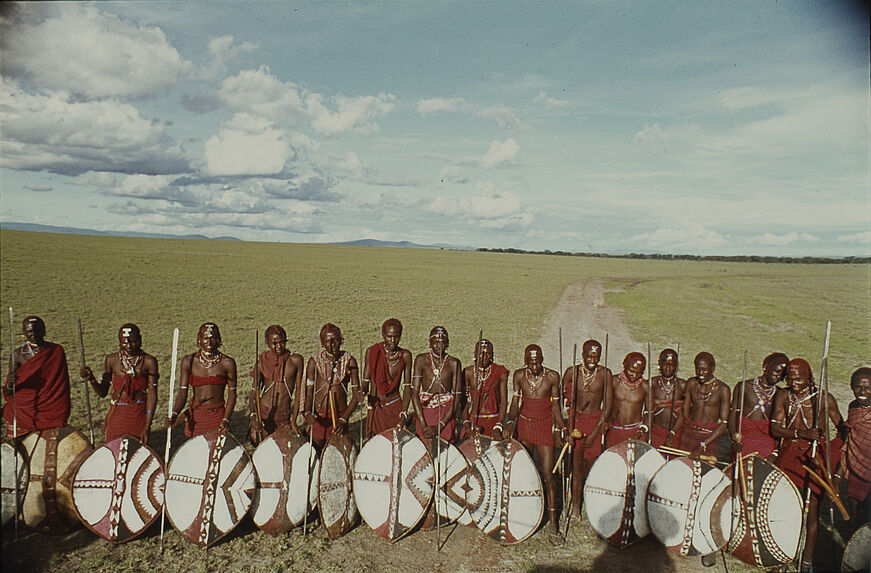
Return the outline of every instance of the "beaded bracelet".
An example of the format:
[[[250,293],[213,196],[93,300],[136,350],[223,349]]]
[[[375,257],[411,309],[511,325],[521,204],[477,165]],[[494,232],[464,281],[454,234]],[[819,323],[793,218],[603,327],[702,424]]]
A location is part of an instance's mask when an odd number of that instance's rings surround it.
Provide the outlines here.
[[[147,409],[145,413],[148,415],[153,415],[154,413],[154,411],[149,411]]]

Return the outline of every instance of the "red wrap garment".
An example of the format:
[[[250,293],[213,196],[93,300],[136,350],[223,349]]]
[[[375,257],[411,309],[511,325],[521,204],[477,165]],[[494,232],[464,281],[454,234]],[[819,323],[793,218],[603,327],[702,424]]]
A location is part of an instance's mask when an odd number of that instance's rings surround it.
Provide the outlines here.
[[[380,342],[367,349],[367,362],[372,383],[374,383],[380,398],[368,409],[366,422],[367,436],[373,436],[399,424],[399,417],[402,410],[402,403],[399,388],[404,368],[404,358],[400,349],[400,366],[395,376],[390,375],[384,342]]]
[[[654,412],[654,416],[656,416],[665,409],[671,409],[673,418],[675,412],[680,412],[683,405],[683,400],[671,400],[671,398],[666,398],[662,399],[653,399]],[[669,435],[670,428],[657,425],[654,419],[652,430],[652,443],[653,447],[658,448],[664,445]],[[672,445],[679,444],[681,436],[681,431],[679,430],[673,434]],[[676,423],[672,420],[672,424]]]
[[[553,425],[553,417],[550,398],[531,398],[523,397],[517,424],[518,439],[522,442],[533,445],[554,447]]]
[[[19,436],[30,431],[57,428],[66,425],[71,410],[69,373],[65,353],[61,345],[45,341],[37,353],[19,367],[16,373],[15,414]],[[13,398],[9,396],[3,410],[3,418],[7,423],[7,432],[11,438],[13,427]]]
[[[753,420],[743,416],[741,424],[742,444],[742,455],[747,455],[753,452],[757,452],[762,457],[767,457],[773,453],[777,448],[776,440],[770,434],[770,422],[766,419]]]
[[[871,408],[854,407],[848,409],[848,417],[847,424],[850,430],[846,448],[846,463],[849,471],[848,486],[848,496],[860,502],[867,501],[871,487]]]
[[[316,376],[316,385],[313,391],[312,400],[314,404],[314,420],[310,430],[313,440],[327,440],[333,433],[332,415],[330,411],[329,391],[331,379],[336,383],[343,383],[349,376],[349,366],[351,355],[343,350],[333,366],[326,351],[322,350],[315,356]],[[337,421],[346,405],[336,400],[335,406],[337,410],[335,414]],[[316,403],[317,392],[325,387],[327,390],[319,403]],[[322,384],[317,387],[317,380],[323,380]]]
[[[710,423],[702,423],[687,417],[682,428],[682,433],[680,443],[680,449],[692,452],[700,443],[709,438],[719,425],[719,422],[715,421]],[[707,444],[705,455],[717,456],[717,441]]]
[[[225,416],[225,401],[215,402],[196,402],[192,398],[186,414],[186,422],[185,435],[189,437],[198,436],[208,431],[218,429]],[[224,385],[228,382],[224,375],[201,377],[190,374],[188,383],[193,387],[209,385]]]
[[[425,423],[429,426],[436,426],[444,417],[453,404],[454,396],[449,392],[436,394],[420,391],[419,396]],[[449,420],[442,428],[440,435],[443,439],[453,442],[453,438],[455,423],[454,417],[452,415]],[[423,428],[419,419],[416,422],[416,431],[419,436],[423,437]]]
[[[822,491],[821,487],[810,477],[802,466],[803,464],[813,469],[817,474],[821,473],[809,459],[812,442],[800,439],[786,439],[782,440],[777,459],[775,464],[788,475],[790,479],[801,491],[809,484],[812,492],[816,495],[820,495]],[[830,441],[831,465],[832,469],[836,468],[840,460],[842,440],[839,438]],[[822,460],[824,453],[822,441],[818,446],[817,452]]]
[[[291,391],[285,379],[285,374],[287,363],[292,353],[287,351],[280,354],[267,350],[258,356],[258,369],[263,378],[260,389],[261,397],[260,412],[263,431],[267,436],[273,433],[280,427],[290,425],[291,412],[289,408],[277,409],[279,392],[287,392],[289,401],[291,396]],[[262,398],[272,388],[272,403],[268,404],[263,403]],[[254,379],[255,373],[253,368],[249,375]],[[253,414],[257,413],[255,401]]]
[[[639,421],[631,424],[623,425],[619,425],[611,424],[606,437],[608,448],[621,443],[637,436],[643,421],[639,420]]]
[[[575,452],[583,449],[584,459],[590,462],[594,461],[601,453],[601,440],[597,438],[591,446],[585,449],[582,448],[582,444],[588,435],[592,434],[601,416],[601,411],[583,413],[581,412],[575,412],[574,428],[583,434],[585,438],[575,438],[574,443]]]
[[[129,374],[117,374],[112,377],[111,394],[111,406],[103,425],[103,429],[105,433],[105,441],[108,442],[118,437],[128,434],[138,438],[146,428],[146,394],[148,383],[147,376],[135,377]]]
[[[491,363],[490,371],[486,379],[480,382],[480,388],[477,393],[473,393],[471,387],[467,386],[467,400],[472,406],[470,417],[470,422],[482,428],[482,433],[488,436],[492,434],[494,426],[502,421],[498,419],[499,413],[499,389],[497,384],[503,374],[508,372],[507,368],[499,364]],[[468,437],[464,427],[462,434],[463,438]]]

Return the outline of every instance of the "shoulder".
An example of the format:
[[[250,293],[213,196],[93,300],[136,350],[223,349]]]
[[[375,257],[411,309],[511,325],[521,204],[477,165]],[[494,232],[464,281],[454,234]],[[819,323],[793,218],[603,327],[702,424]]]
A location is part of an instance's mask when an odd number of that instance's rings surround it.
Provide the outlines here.
[[[156,358],[152,355],[145,353],[144,356],[144,361],[145,365],[149,367],[154,367],[155,369],[158,367],[158,363]]]
[[[411,358],[412,357],[412,353],[407,349],[401,349],[402,356],[407,358]]]
[[[228,355],[224,354],[221,361],[223,365],[235,367],[236,363],[235,359]]]
[[[295,364],[299,366],[301,366],[303,362],[303,357],[301,354],[297,353],[291,353],[289,360]]]

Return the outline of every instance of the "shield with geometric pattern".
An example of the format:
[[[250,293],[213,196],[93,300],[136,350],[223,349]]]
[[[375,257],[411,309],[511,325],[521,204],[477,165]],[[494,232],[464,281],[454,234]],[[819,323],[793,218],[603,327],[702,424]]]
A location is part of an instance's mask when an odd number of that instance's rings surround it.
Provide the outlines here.
[[[171,523],[185,538],[202,547],[211,546],[231,531],[242,519],[249,510],[255,487],[256,477],[253,464],[249,455],[231,433],[221,434],[216,429],[189,439],[174,453],[167,469],[165,501],[167,515]]]
[[[357,509],[353,494],[353,470],[356,459],[356,452],[354,444],[347,435],[333,433],[325,444],[320,459],[318,487],[318,506],[322,523],[326,530],[330,539],[335,539],[349,531],[357,517]]]
[[[491,444],[493,440],[485,435],[478,434],[461,442],[457,447],[464,456],[469,465],[469,471],[470,473],[474,463],[483,452],[487,450]],[[467,504],[466,508],[457,520],[460,524],[470,526],[475,526],[468,508],[469,500],[474,500],[475,506],[479,505],[482,493],[481,489],[474,486],[479,485],[478,481],[469,479],[469,473],[465,476],[463,487],[466,491]]]
[[[135,538],[148,528],[157,518],[163,505],[163,492],[165,477],[163,465],[156,453],[133,436],[125,435],[104,444],[89,454],[83,461],[74,475],[72,489],[72,498],[79,517],[86,527],[101,537],[115,543],[122,543]]]
[[[27,488],[29,480],[29,463],[21,448],[12,443],[3,442],[0,451],[1,458],[0,463],[0,472],[2,472],[2,507],[2,525],[6,525],[20,510]],[[17,466],[17,481],[15,475]]]

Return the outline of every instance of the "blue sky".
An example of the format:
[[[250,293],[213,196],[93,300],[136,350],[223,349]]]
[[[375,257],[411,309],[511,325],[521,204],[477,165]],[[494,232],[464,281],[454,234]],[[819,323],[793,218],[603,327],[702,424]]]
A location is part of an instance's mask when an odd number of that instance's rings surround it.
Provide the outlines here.
[[[4,8],[0,25],[0,185],[0,220],[64,226],[177,234],[230,235],[251,241],[327,242],[370,238],[468,246],[578,251],[790,255],[871,255],[871,207],[868,15],[861,2],[422,2],[364,3],[127,2],[20,4]]]

